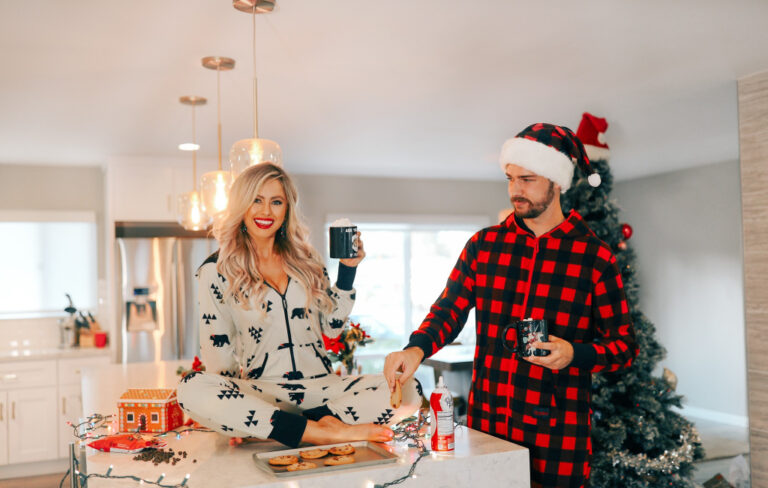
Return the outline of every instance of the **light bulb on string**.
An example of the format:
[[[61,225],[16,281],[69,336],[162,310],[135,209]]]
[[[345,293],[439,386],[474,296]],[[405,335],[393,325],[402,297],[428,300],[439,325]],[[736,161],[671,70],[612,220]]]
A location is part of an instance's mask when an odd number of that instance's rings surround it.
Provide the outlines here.
[[[217,70],[217,128],[218,150],[218,170],[203,174],[201,183],[202,209],[216,220],[227,207],[229,190],[232,183],[232,173],[222,169],[222,140],[221,117],[221,100],[220,71],[234,69],[235,61],[231,58],[211,56],[202,59],[202,64],[205,68]]]
[[[193,167],[192,176],[193,190],[180,194],[177,198],[177,220],[184,229],[195,231],[203,230],[210,225],[212,218],[204,212],[202,201],[199,193],[197,190],[197,164],[196,157],[199,146],[196,142],[195,106],[204,105],[207,101],[205,98],[197,96],[184,96],[179,99],[180,103],[192,106],[192,119],[193,139],[191,143],[184,143],[179,145],[179,149],[192,152]]]
[[[282,165],[282,150],[277,142],[267,139],[260,138],[258,134],[258,89],[256,63],[256,14],[265,14],[271,12],[275,6],[275,2],[271,0],[233,0],[233,6],[238,10],[252,15],[252,44],[253,66],[253,138],[238,140],[230,150],[229,159],[232,176],[236,178],[240,173],[250,166],[266,162],[278,165]]]

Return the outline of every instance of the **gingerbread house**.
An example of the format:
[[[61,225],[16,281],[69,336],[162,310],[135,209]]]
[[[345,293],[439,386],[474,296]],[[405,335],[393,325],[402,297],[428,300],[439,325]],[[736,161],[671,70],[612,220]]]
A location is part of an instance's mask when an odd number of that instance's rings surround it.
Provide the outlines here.
[[[122,394],[118,403],[119,419],[119,431],[124,432],[140,432],[163,433],[175,429],[183,424],[183,414],[177,400],[175,389],[129,389]]]

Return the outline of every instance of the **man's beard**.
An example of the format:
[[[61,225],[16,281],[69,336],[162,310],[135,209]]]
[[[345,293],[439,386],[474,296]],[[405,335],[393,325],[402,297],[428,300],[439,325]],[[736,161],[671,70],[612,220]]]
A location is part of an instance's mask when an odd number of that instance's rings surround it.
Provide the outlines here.
[[[533,219],[539,217],[551,204],[555,196],[554,187],[554,182],[550,182],[549,188],[547,194],[543,200],[535,203],[527,199],[519,197],[510,199],[514,208],[514,202],[527,202],[529,205],[527,211],[518,211],[515,206],[515,215],[520,218],[527,219]]]

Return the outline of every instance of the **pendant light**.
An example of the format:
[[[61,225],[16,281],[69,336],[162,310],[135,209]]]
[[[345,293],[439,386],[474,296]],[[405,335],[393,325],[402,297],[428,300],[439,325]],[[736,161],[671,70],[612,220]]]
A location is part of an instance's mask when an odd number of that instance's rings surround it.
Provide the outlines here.
[[[191,106],[192,112],[192,142],[180,144],[178,149],[192,152],[193,168],[192,175],[193,189],[189,192],[183,193],[177,197],[177,219],[179,223],[184,229],[197,231],[202,230],[208,227],[213,219],[204,211],[200,194],[197,189],[196,157],[199,146],[196,142],[196,127],[195,110],[196,106],[203,105],[207,102],[206,98],[197,96],[182,96],[179,100],[182,104]]]
[[[233,0],[233,5],[238,11],[252,14],[252,43],[253,65],[253,138],[236,141],[230,150],[229,161],[233,177],[237,177],[240,173],[250,166],[265,162],[282,165],[282,152],[280,147],[275,141],[259,138],[258,133],[258,94],[256,70],[256,14],[263,14],[271,12],[275,6],[275,2],[270,0]]]
[[[208,69],[216,70],[217,74],[217,127],[218,149],[218,170],[206,173],[202,175],[201,191],[204,210],[216,220],[228,204],[228,195],[232,182],[232,172],[222,170],[222,140],[221,115],[220,74],[222,70],[232,70],[236,64],[234,59],[223,57],[211,56],[202,59],[202,66]]]

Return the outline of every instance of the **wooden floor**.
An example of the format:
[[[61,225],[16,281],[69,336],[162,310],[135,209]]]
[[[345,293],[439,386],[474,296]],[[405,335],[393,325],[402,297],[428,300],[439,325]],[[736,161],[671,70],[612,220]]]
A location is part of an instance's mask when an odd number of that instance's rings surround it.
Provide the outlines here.
[[[58,488],[61,481],[65,473],[55,474],[42,476],[19,478],[0,480],[0,488]],[[62,488],[68,488],[70,481],[68,476]]]

